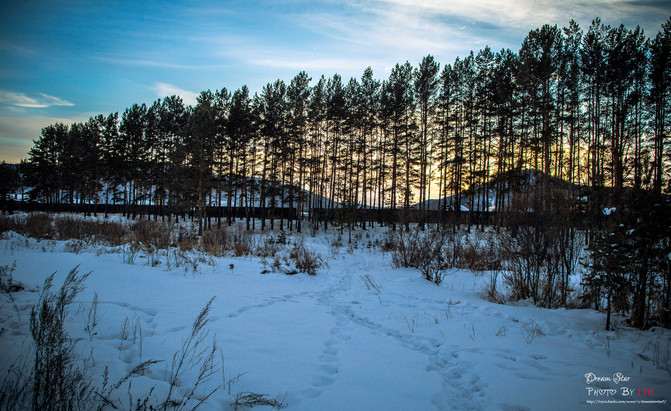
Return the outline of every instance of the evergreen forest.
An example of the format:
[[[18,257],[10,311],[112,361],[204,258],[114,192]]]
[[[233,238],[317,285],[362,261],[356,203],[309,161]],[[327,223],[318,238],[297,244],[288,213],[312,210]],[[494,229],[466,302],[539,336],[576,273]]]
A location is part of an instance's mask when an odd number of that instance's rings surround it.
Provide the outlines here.
[[[46,126],[19,167],[2,164],[2,200],[5,208],[21,209],[29,204],[46,211],[121,212],[131,218],[198,219],[198,234],[238,218],[246,218],[246,228],[301,230],[305,220],[313,230],[333,224],[366,229],[377,223],[409,230],[409,222],[440,229],[492,225],[500,234],[499,251],[519,275],[510,281],[515,299],[532,298],[535,304],[551,307],[570,306],[569,278],[576,273],[581,247],[591,251],[581,304],[628,312],[633,326],[671,325],[671,149],[671,19],[650,39],[639,28],[611,27],[595,19],[585,32],[574,20],[564,28],[547,25],[529,32],[518,51],[482,49],[443,66],[429,54],[415,67],[409,62],[395,65],[387,79],[378,80],[369,66],[359,78],[344,79],[339,75],[314,79],[302,71],[287,83],[279,78],[253,95],[247,87],[202,91],[193,107],[174,94],[147,105],[134,104],[121,113],[92,116],[87,122]],[[31,202],[8,201],[8,193],[26,192]]]

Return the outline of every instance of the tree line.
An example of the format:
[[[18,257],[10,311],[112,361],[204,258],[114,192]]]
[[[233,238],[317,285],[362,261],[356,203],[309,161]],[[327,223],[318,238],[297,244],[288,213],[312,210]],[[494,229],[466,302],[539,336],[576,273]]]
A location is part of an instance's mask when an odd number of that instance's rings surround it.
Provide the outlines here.
[[[0,166],[0,197],[4,198],[21,182],[34,200],[49,204],[121,204],[128,213],[137,205],[151,206],[154,213],[172,218],[188,211],[199,219],[199,235],[212,222],[207,213],[214,206],[225,207],[229,225],[242,209],[248,229],[260,219],[262,230],[279,215],[280,228],[301,230],[302,217],[320,215],[364,228],[372,222],[361,217],[361,210],[391,211],[388,221],[394,230],[406,212],[432,209],[445,214],[497,212],[496,222],[506,227],[494,243],[507,246],[504,253],[488,252],[493,267],[505,268],[505,279],[515,299],[531,299],[535,304],[548,307],[589,306],[609,312],[621,312],[635,327],[671,326],[671,151],[668,146],[671,127],[671,18],[652,39],[639,28],[611,27],[595,19],[585,32],[574,20],[565,28],[547,25],[529,32],[518,51],[483,49],[443,66],[428,54],[415,68],[410,63],[396,64],[386,80],[375,79],[371,68],[346,81],[339,75],[314,79],[300,71],[289,83],[277,79],[252,95],[246,85],[232,92],[226,89],[202,91],[192,107],[173,95],[149,104],[134,104],[123,112],[91,117],[88,121],[67,125],[58,123],[45,127],[20,168]],[[575,278],[585,244],[589,255],[576,298]],[[454,225],[450,231],[450,244],[457,244],[458,230]]]
[[[428,209],[430,198],[437,198],[437,210],[460,210],[465,201],[469,211],[507,211],[513,202],[505,200],[512,183],[501,177],[532,169],[568,182],[573,187],[589,189],[591,208],[602,207],[606,200],[595,193],[607,191],[608,201],[617,205],[625,188],[648,189],[661,194],[671,192],[669,138],[671,123],[671,18],[652,39],[645,36],[641,28],[610,27],[596,18],[585,32],[574,20],[565,28],[547,25],[529,32],[517,53],[507,49],[495,52],[488,47],[442,66],[429,54],[415,68],[408,62],[395,65],[387,79],[377,80],[369,66],[360,78],[345,80],[338,74],[314,80],[302,71],[287,83],[278,79],[252,95],[246,86],[234,90],[201,91],[194,106],[187,106],[177,95],[154,101],[152,105],[134,104],[122,113],[92,116],[87,122],[49,125],[42,130],[21,169],[32,198],[46,203],[151,204],[167,210],[193,209],[203,218],[208,206],[294,208],[298,217],[315,209],[356,208]],[[465,188],[480,186],[478,193],[462,199]]]

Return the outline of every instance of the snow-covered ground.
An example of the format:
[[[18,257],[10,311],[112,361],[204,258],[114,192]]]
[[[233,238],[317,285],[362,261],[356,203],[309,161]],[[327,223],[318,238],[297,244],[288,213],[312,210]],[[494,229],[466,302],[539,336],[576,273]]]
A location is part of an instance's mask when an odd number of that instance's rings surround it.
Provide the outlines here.
[[[568,410],[602,407],[621,409],[668,409],[671,402],[671,330],[657,329],[646,331],[630,329],[617,319],[617,331],[604,331],[605,315],[591,310],[546,310],[525,304],[500,305],[484,301],[479,294],[489,277],[462,270],[450,272],[440,287],[423,279],[415,269],[392,269],[390,256],[369,245],[381,231],[361,232],[355,248],[342,247],[332,246],[335,234],[304,235],[305,246],[319,253],[327,265],[319,269],[316,276],[284,274],[270,271],[271,258],[191,256],[198,269],[173,266],[163,255],[153,267],[143,255],[128,265],[118,248],[86,247],[78,253],[66,252],[66,242],[39,241],[8,232],[0,242],[0,265],[17,264],[12,277],[26,286],[26,290],[14,294],[18,311],[4,294],[0,303],[0,381],[12,363],[23,354],[29,364],[32,347],[29,328],[30,306],[38,301],[40,288],[47,276],[56,271],[54,284],[59,288],[69,271],[77,266],[81,273],[91,272],[85,288],[71,307],[66,327],[96,386],[101,386],[105,367],[109,368],[109,381],[117,381],[144,360],[161,360],[143,374],[132,378],[130,391],[134,398],[142,398],[155,386],[151,399],[158,405],[167,393],[173,355],[181,349],[200,310],[215,296],[209,316],[207,346],[216,338],[218,373],[199,391],[204,393],[222,384],[201,409],[232,409],[235,396],[245,392],[264,394],[293,410],[427,410],[435,409]],[[127,382],[109,397],[118,407],[128,408],[129,391]],[[90,315],[95,293],[98,300],[95,325],[91,331]],[[184,393],[194,381],[185,375],[176,390]]]

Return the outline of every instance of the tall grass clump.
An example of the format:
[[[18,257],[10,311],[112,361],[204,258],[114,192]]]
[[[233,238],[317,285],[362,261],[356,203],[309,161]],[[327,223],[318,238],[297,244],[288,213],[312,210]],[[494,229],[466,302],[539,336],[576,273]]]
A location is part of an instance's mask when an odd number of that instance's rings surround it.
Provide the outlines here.
[[[69,336],[65,328],[65,322],[68,315],[68,307],[73,303],[75,298],[84,288],[84,283],[90,273],[80,274],[76,266],[67,276],[60,290],[56,292],[52,291],[55,272],[46,279],[37,305],[31,310],[30,321],[30,329],[35,348],[32,376],[32,409],[37,410],[91,409],[94,402],[94,394],[85,365],[78,364],[79,358],[75,350],[75,343]]]
[[[301,238],[291,251],[289,255],[291,259],[293,259],[295,266],[298,272],[303,272],[313,276],[316,275],[316,271],[323,266],[324,262],[319,254],[306,248]]]
[[[199,392],[200,387],[209,382],[219,370],[215,357],[217,346],[214,338],[211,346],[207,346],[205,341],[209,333],[206,327],[209,321],[208,317],[215,297],[212,297],[193,322],[191,332],[183,343],[181,349],[174,354],[168,379],[170,387],[166,398],[160,408],[165,409],[196,409],[206,401],[212,395],[221,388],[221,384],[212,389],[208,388],[207,392]],[[197,373],[192,386],[187,391],[182,391],[180,395],[175,397],[175,392],[185,379],[186,375],[195,370]]]

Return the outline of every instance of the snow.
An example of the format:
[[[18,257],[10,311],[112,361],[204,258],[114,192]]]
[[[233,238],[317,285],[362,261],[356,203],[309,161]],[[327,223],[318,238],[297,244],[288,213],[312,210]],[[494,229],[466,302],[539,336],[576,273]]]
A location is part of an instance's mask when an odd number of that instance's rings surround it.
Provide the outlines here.
[[[607,207],[602,210],[602,211],[604,215],[609,216],[614,212],[616,211],[616,208],[614,207],[607,208],[609,207]]]
[[[91,272],[84,290],[70,309],[67,329],[82,357],[96,360],[89,367],[94,385],[100,386],[105,366],[109,367],[110,380],[115,382],[141,362],[151,359],[164,361],[151,366],[149,373],[132,378],[132,391],[138,398],[155,386],[154,397],[158,400],[167,393],[171,360],[189,334],[193,320],[213,296],[206,343],[215,339],[223,357],[223,368],[202,391],[224,384],[208,401],[203,409],[233,409],[234,394],[245,392],[263,393],[286,404],[288,410],[310,410],[591,409],[599,401],[636,401],[647,409],[669,409],[666,403],[641,404],[642,400],[671,401],[671,331],[657,328],[646,331],[631,329],[616,317],[616,331],[604,331],[605,315],[592,310],[541,309],[525,302],[503,305],[487,302],[480,297],[480,291],[490,278],[464,270],[451,270],[440,287],[422,279],[415,269],[392,269],[389,255],[365,245],[385,232],[381,229],[360,233],[356,247],[332,247],[333,234],[304,235],[304,244],[321,255],[326,263],[315,276],[275,273],[261,274],[270,264],[258,257],[207,257],[193,252],[194,261],[200,262],[195,272],[172,266],[169,270],[164,256],[157,266],[146,265],[147,257],[139,256],[134,264],[125,264],[119,247],[88,246],[78,254],[67,252],[65,242],[28,239],[10,232],[0,241],[0,265],[17,264],[13,276],[27,287],[15,295],[19,313],[4,295],[0,301],[0,343],[4,354],[0,360],[0,379],[15,360],[30,352],[29,312],[46,277],[56,271],[54,284],[59,288],[68,272],[76,265],[81,273]],[[93,336],[84,331],[95,292],[98,297],[97,323]],[[610,404],[607,409],[632,409],[632,404]],[[115,395],[127,403],[127,385]],[[186,390],[193,382],[185,377],[179,390]],[[612,377],[619,373],[630,380],[624,382]],[[589,374],[599,377],[602,381],[586,381]],[[632,395],[622,396],[623,387],[631,389]],[[650,388],[653,396],[638,396]],[[297,241],[295,235],[288,234],[289,241]]]

